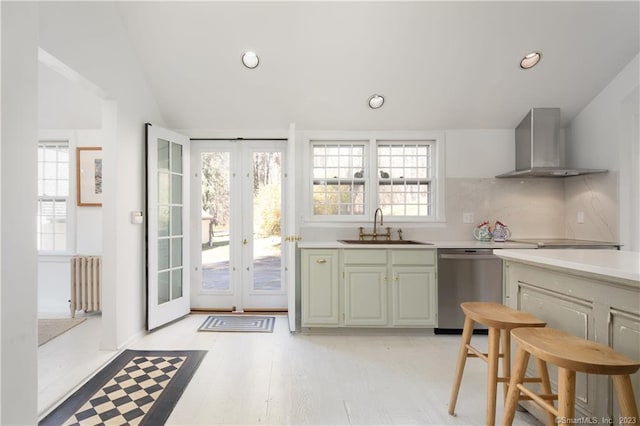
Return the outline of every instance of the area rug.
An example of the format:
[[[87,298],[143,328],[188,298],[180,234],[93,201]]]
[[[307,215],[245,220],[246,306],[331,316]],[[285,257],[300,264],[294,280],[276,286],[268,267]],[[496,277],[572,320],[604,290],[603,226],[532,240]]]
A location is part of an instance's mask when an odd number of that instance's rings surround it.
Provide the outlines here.
[[[264,332],[269,333],[273,332],[275,321],[275,317],[259,316],[229,315],[231,316],[209,316],[198,330],[199,331],[241,332]]]
[[[62,319],[38,319],[38,347],[76,326],[85,321],[87,318],[64,318]]]
[[[101,424],[160,425],[164,424],[204,357],[207,351],[145,351],[125,350],[41,421],[38,425],[96,425]]]

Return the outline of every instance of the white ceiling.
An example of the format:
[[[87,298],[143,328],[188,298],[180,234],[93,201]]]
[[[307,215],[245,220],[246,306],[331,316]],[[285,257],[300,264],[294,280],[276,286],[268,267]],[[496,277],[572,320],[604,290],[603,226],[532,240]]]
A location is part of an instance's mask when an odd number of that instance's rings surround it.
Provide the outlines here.
[[[530,107],[560,107],[564,126],[640,51],[639,2],[582,1],[560,2],[291,2],[121,2],[117,4],[167,125],[177,129],[283,129],[294,121],[298,129],[366,130],[371,129],[445,129],[514,128]],[[519,60],[532,50],[542,51],[543,59],[537,67],[526,72],[519,68]],[[258,53],[261,65],[253,71],[241,65],[241,54],[248,49]],[[369,110],[366,100],[374,93],[382,93],[387,101],[381,110]]]

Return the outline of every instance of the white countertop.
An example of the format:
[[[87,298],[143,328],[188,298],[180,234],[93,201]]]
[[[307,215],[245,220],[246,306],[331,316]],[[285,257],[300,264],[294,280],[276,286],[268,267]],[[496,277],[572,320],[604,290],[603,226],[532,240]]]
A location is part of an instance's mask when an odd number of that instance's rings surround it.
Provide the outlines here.
[[[542,249],[526,250],[498,250],[493,253],[506,260],[512,260],[544,266],[550,266],[607,276],[636,281],[640,286],[640,252],[611,250],[575,249]]]
[[[345,249],[362,248],[371,249],[375,248],[384,249],[392,248],[413,249],[446,248],[474,248],[478,249],[482,248],[493,249],[532,249],[537,246],[531,244],[510,242],[482,242],[475,240],[451,241],[431,241],[413,240],[429,244],[422,245],[416,244],[399,245],[395,244],[351,244],[343,243],[337,240],[330,240],[328,241],[302,241],[297,243],[299,248],[310,248]]]

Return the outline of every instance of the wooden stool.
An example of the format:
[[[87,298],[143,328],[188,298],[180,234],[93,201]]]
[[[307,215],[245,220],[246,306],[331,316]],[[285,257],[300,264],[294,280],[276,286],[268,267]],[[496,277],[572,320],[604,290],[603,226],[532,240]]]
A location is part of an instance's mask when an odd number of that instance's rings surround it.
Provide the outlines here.
[[[504,395],[506,399],[510,370],[510,331],[515,328],[522,327],[544,327],[547,323],[526,312],[518,311],[498,303],[476,302],[465,302],[460,305],[465,315],[465,320],[453,387],[450,400],[448,414],[454,415],[458,395],[467,357],[478,357],[488,363],[486,402],[486,425],[495,425],[495,418],[497,383],[502,381],[504,388]],[[482,353],[470,344],[475,322],[488,327],[488,353]],[[540,378],[527,378],[526,381],[542,382],[544,389],[550,391],[550,387],[546,367],[539,364]],[[503,377],[498,376],[498,358],[503,358],[502,365]],[[502,339],[502,353],[500,349],[500,343]]]
[[[616,352],[608,346],[585,340],[556,329],[549,328],[531,329],[522,328],[510,332],[517,343],[516,357],[504,411],[503,425],[512,425],[517,403],[521,392],[549,413],[559,419],[574,419],[575,405],[575,377],[577,372],[612,376],[615,391],[618,398],[621,416],[638,419],[638,413],[630,378],[640,367],[640,362],[636,362]],[[522,385],[530,354],[558,367],[558,395],[538,395]],[[558,399],[558,409],[555,408],[552,401]]]

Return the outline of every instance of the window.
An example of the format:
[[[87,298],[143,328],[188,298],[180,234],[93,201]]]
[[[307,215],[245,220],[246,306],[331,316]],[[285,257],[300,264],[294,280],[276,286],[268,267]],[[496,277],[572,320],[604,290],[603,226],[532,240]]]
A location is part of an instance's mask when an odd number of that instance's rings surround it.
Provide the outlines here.
[[[312,171],[313,214],[323,216],[340,216],[363,215],[365,210],[365,185],[364,172],[366,159],[365,154],[366,145],[362,142],[334,142],[328,143],[315,141],[312,145]]]
[[[426,134],[422,132],[378,132],[374,137],[363,140],[356,137],[339,139],[321,138],[309,138],[311,191],[309,219],[313,221],[351,221],[370,220],[377,206],[381,208],[385,218],[396,221],[435,222],[444,220],[444,187],[444,156],[438,153],[444,152],[444,139],[442,134]]]
[[[39,251],[52,251],[56,252],[68,250],[67,238],[68,234],[68,210],[67,205],[69,198],[70,165],[69,146],[68,141],[43,141],[38,144],[38,194],[37,227],[37,246]]]
[[[378,205],[386,216],[406,217],[410,216],[425,217],[432,216],[432,204],[431,177],[432,173],[431,148],[431,142],[379,142],[377,146],[378,160],[377,164],[379,176],[378,185]]]

